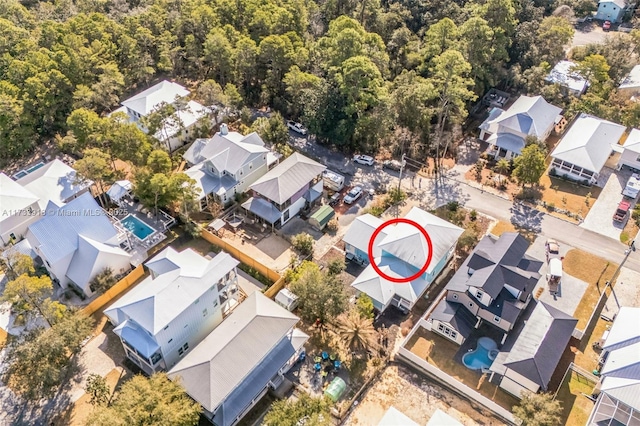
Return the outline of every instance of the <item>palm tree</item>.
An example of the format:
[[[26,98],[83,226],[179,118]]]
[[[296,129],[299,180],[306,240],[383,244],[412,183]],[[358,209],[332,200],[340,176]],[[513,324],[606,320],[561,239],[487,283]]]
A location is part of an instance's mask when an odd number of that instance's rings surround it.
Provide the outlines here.
[[[337,325],[335,332],[338,338],[345,347],[354,352],[364,352],[375,348],[377,340],[377,333],[373,325],[372,319],[362,317],[357,310],[352,310],[339,316],[336,320]]]
[[[502,176],[509,172],[509,171],[511,167],[510,162],[503,158],[498,161],[495,167],[495,170],[499,173],[500,177],[500,185],[502,182]]]

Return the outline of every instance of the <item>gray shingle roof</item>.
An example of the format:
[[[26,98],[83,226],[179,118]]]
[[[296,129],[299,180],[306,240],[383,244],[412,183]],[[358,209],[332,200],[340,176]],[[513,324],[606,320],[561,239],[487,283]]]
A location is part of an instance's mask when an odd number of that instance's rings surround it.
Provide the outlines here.
[[[255,292],[243,302],[215,329],[195,348],[168,372],[171,379],[179,377],[182,385],[190,396],[202,405],[207,411],[212,412],[221,404],[232,405],[229,399],[240,386],[248,386],[252,389],[240,393],[250,396],[253,390],[264,388],[264,377],[260,368],[263,364],[273,366],[282,360],[282,354],[294,354],[289,350],[283,350],[281,346],[287,347],[287,343],[281,341],[294,339],[290,332],[300,319],[259,292]],[[255,374],[260,375],[260,380],[247,380]],[[274,355],[279,360],[271,362]],[[267,380],[277,373],[276,369]],[[230,417],[223,414],[226,419]]]
[[[182,157],[193,166],[207,160],[211,161],[215,168],[221,172],[226,170],[228,173],[235,174],[245,165],[261,155],[265,155],[270,151],[264,146],[264,142],[257,133],[253,132],[248,135],[244,136],[236,132],[230,132],[225,135],[221,135],[219,131],[211,139],[197,139],[189,148]]]
[[[474,328],[477,319],[464,307],[460,304],[450,302],[443,298],[434,309],[430,315],[430,318],[449,324],[454,327],[455,330],[462,335],[465,339],[469,337]]]
[[[578,320],[542,302],[539,302],[517,339],[505,361],[504,365],[541,386],[545,390],[572,335]]]
[[[308,184],[316,177],[320,175],[327,167],[298,153],[294,153],[289,157],[259,179],[249,188],[278,204],[282,204]]]

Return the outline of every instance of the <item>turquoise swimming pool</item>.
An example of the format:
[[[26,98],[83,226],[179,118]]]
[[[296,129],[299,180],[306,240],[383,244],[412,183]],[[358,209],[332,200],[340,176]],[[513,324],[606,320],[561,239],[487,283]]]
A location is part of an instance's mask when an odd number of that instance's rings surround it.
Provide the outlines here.
[[[133,215],[130,214],[123,218],[120,222],[124,227],[135,235],[138,239],[143,240],[155,232],[154,229],[149,226],[145,223]]]
[[[474,370],[480,370],[489,368],[496,357],[498,352],[496,342],[487,337],[480,337],[478,340],[476,349],[463,355],[462,360],[463,364],[468,368]]]

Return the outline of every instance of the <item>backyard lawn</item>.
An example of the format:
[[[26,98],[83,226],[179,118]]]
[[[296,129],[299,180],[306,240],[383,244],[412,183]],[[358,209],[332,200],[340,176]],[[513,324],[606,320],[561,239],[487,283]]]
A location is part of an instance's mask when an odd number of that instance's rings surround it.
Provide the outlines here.
[[[556,398],[562,402],[563,411],[562,412],[562,424],[569,425],[585,425],[593,407],[595,404],[581,393],[589,395],[592,393],[595,383],[588,379],[578,374],[574,371],[571,371],[571,374],[568,374],[558,391]]]
[[[408,350],[437,367],[444,372],[490,399],[506,409],[509,410],[519,402],[516,398],[508,394],[493,384],[488,382],[488,375],[484,375],[469,369],[454,359],[455,355],[460,348],[459,346],[432,332],[420,328],[412,337],[406,346]]]
[[[578,320],[577,329],[583,330],[586,326],[591,313],[596,305],[606,281],[611,279],[618,265],[607,261],[590,253],[585,252],[578,249],[573,249],[568,251],[563,261],[563,270],[567,273],[588,283],[588,286],[574,314]]]
[[[526,239],[532,244],[538,236],[533,232],[522,228],[517,228],[511,223],[503,221],[498,221],[494,226],[494,227],[490,229],[490,233],[498,237],[507,232],[518,232]]]

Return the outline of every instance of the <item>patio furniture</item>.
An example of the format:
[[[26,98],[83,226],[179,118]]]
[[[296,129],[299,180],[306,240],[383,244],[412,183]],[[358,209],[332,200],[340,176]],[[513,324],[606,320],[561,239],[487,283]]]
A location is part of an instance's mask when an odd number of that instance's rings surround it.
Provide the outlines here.
[[[337,358],[336,354],[332,353],[333,354],[330,354],[329,358],[332,362],[336,360]]]
[[[298,359],[299,362],[304,362],[306,359],[306,352],[304,351],[302,351],[299,356]]]
[[[321,355],[322,356],[322,360],[325,361],[329,358],[329,354],[325,351],[323,351]]]
[[[315,356],[314,361],[314,362],[318,364],[322,362],[322,358],[319,356]]]
[[[321,373],[321,377],[323,380],[327,377],[328,373],[327,371],[322,371]]]
[[[341,367],[341,362],[337,360],[336,359],[333,363],[334,367],[335,372],[336,371],[340,369]]]
[[[314,370],[317,372],[321,370],[322,368],[321,364],[319,363],[315,363],[314,366]]]

